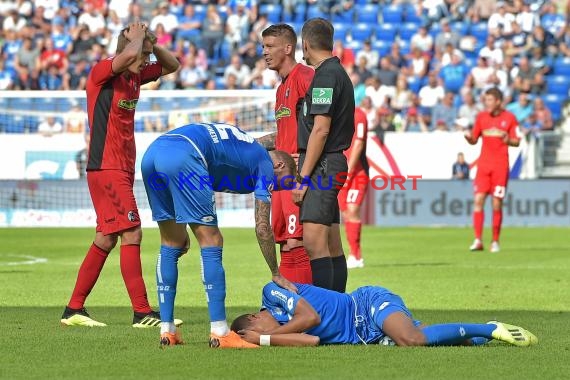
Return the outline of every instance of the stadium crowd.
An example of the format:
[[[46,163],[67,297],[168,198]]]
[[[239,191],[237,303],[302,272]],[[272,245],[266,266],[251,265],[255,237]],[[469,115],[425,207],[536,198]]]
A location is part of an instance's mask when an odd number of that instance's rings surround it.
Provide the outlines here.
[[[471,127],[478,111],[482,109],[481,94],[487,88],[497,86],[506,94],[505,106],[516,115],[525,134],[530,135],[554,128],[570,86],[570,27],[566,24],[570,7],[566,2],[519,0],[505,2],[492,0],[396,0],[392,2],[305,0],[268,1],[244,0],[195,1],[117,0],[18,0],[0,2],[0,50],[0,90],[83,90],[91,63],[114,54],[118,34],[125,25],[134,20],[145,21],[157,36],[159,44],[173,51],[182,64],[180,70],[146,87],[153,90],[194,89],[266,89],[275,87],[279,80],[274,71],[267,69],[262,55],[261,32],[272,23],[287,22],[299,31],[303,20],[313,17],[330,18],[335,26],[335,52],[353,81],[356,101],[367,113],[370,128],[379,131],[415,131],[419,132],[461,130]]]

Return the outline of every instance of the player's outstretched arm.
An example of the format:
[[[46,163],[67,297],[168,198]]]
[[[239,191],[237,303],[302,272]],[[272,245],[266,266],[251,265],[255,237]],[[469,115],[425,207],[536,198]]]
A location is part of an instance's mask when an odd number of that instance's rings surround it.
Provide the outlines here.
[[[239,330],[239,334],[241,338],[251,343],[260,345],[281,346],[297,347],[310,346],[316,346],[321,342],[319,337],[301,333],[281,334],[266,335],[266,337],[262,339],[260,333],[252,330]]]
[[[263,136],[256,139],[257,142],[262,145],[265,149],[269,151],[277,149],[275,147],[276,132],[274,132]]]
[[[282,334],[303,333],[320,324],[321,320],[320,316],[314,309],[305,299],[301,298],[297,303],[293,316],[290,321],[266,333],[271,335],[278,334]]]
[[[255,202],[255,229],[257,240],[265,260],[272,274],[272,281],[281,287],[296,293],[298,291],[294,284],[293,284],[280,275],[275,246],[275,241],[270,222],[271,203],[256,199]]]

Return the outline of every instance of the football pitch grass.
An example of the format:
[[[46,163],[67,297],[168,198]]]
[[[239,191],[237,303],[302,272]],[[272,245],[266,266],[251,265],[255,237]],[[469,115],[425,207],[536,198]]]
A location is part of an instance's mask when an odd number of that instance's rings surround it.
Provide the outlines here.
[[[193,238],[191,251],[180,260],[176,315],[185,321],[181,330],[187,345],[160,350],[158,344],[159,328],[140,330],[131,327],[132,315],[128,298],[120,275],[118,249],[112,253],[86,305],[93,318],[108,324],[106,328],[61,327],[59,319],[72,290],[79,265],[93,236],[91,229],[0,229],[0,379],[7,379],[123,379],[186,379],[190,378],[241,379],[307,378],[316,379],[566,379],[570,378],[570,260],[569,228],[508,228],[503,231],[501,254],[471,253],[466,249],[472,240],[471,230],[466,228],[397,228],[385,229],[368,227],[363,230],[363,249],[366,267],[349,271],[348,291],[363,285],[382,285],[402,296],[416,318],[428,324],[448,322],[485,322],[492,319],[523,326],[538,335],[539,345],[527,349],[494,342],[482,347],[463,347],[405,348],[378,346],[327,346],[308,348],[267,347],[250,350],[218,350],[207,348],[209,326],[204,292],[200,279],[199,252]],[[261,287],[271,278],[251,229],[225,229],[224,265],[226,270],[228,319],[259,308]],[[158,229],[145,229],[143,241],[143,268],[151,305],[156,306],[154,267],[159,246]]]

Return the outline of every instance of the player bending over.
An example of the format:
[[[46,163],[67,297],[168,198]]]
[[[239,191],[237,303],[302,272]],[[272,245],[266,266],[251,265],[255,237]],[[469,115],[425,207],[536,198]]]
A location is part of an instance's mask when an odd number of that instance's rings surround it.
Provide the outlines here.
[[[319,344],[394,344],[400,346],[428,346],[481,345],[495,339],[519,346],[529,346],[538,343],[537,337],[523,328],[494,321],[483,324],[455,323],[426,326],[415,320],[401,298],[383,287],[369,286],[361,287],[349,294],[332,291],[310,285],[297,284],[298,294],[278,287],[273,283],[269,283],[263,287],[262,298],[262,311],[237,317],[230,326],[232,330],[239,333],[244,340],[254,344],[280,346],[315,346]]]
[[[476,144],[479,138],[482,137],[482,147],[478,162],[477,172],[474,183],[474,202],[473,223],[475,235],[475,239],[470,248],[471,252],[483,250],[482,235],[484,220],[484,206],[487,196],[492,195],[492,206],[493,210],[492,229],[493,236],[490,251],[495,253],[500,251],[499,238],[502,222],[502,209],[503,201],[506,191],[509,174],[509,165],[508,146],[519,146],[520,139],[518,131],[518,123],[515,116],[502,108],[503,94],[498,88],[491,88],[485,91],[484,99],[485,111],[478,113],[472,132],[467,131],[464,138],[472,145]]]
[[[226,293],[225,274],[222,262],[223,238],[218,226],[214,192],[255,193],[255,231],[260,248],[272,274],[272,280],[282,286],[296,291],[296,287],[280,275],[277,263],[274,236],[270,225],[271,191],[279,185],[287,186],[282,178],[294,179],[295,165],[293,158],[285,152],[279,151],[268,152],[250,136],[233,125],[215,123],[207,124],[188,124],[158,137],[149,147],[143,157],[141,164],[143,178],[153,218],[158,223],[161,239],[161,245],[156,271],[161,321],[161,345],[174,345],[183,343],[174,324],[174,305],[178,276],[178,259],[189,249],[189,237],[185,226],[189,225],[198,242],[201,251],[202,279],[205,289],[211,326],[210,347],[245,347],[252,346],[230,330],[226,321],[225,298]]]

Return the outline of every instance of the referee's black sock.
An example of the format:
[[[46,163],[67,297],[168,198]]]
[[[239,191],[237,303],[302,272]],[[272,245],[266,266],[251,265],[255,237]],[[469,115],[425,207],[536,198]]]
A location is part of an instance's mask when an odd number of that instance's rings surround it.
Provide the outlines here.
[[[333,289],[333,265],[332,261],[330,257],[321,257],[323,258],[314,259],[310,261],[311,268],[312,272],[312,279],[313,285],[319,287],[327,289]]]
[[[338,292],[344,293],[346,290],[346,286],[348,273],[346,260],[344,255],[332,258],[333,274],[333,280],[332,289]]]

